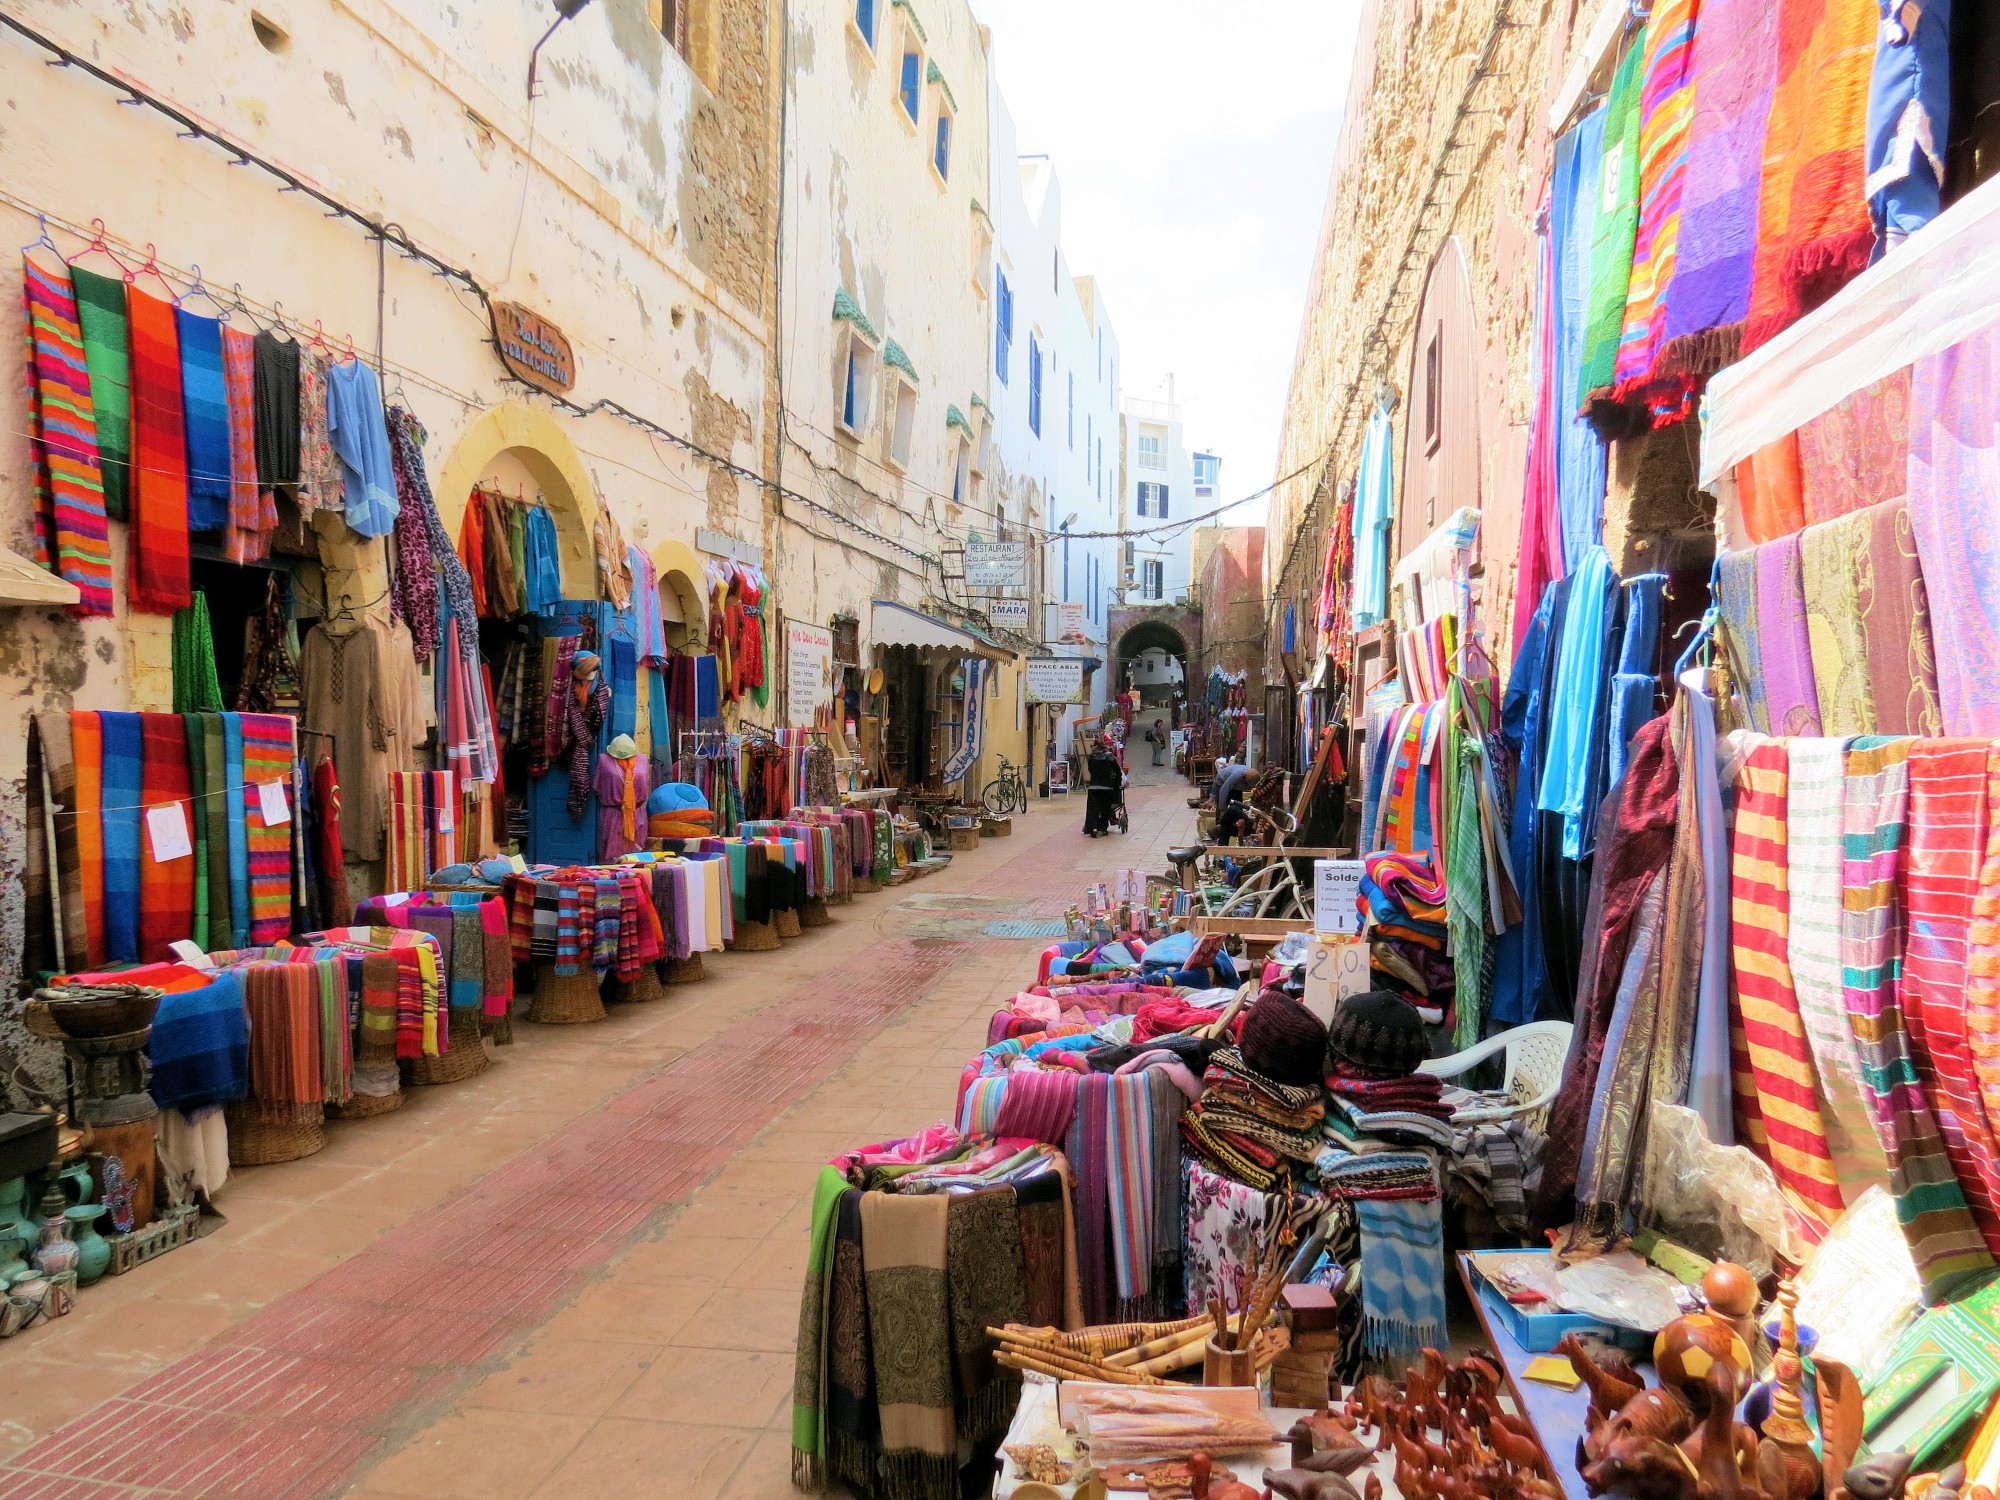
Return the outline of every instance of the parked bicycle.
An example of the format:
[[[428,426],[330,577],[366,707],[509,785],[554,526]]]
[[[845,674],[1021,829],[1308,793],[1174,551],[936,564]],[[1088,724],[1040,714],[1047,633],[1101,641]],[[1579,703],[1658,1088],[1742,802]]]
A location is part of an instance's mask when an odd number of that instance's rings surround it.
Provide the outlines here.
[[[1223,917],[1301,919],[1310,911],[1310,893],[1299,881],[1292,859],[1273,857],[1247,873],[1241,873],[1233,887],[1226,882],[1221,859],[1203,860],[1203,846],[1195,845],[1167,851],[1178,884],[1182,868],[1194,867],[1195,908],[1198,915]],[[1246,808],[1251,821],[1264,830],[1272,845],[1281,848],[1297,829],[1292,815],[1281,808],[1268,810],[1252,806]]]
[[[1028,808],[1028,790],[1022,768],[1013,764],[1002,756],[998,777],[986,785],[982,793],[981,801],[988,814],[997,817],[1026,812]]]

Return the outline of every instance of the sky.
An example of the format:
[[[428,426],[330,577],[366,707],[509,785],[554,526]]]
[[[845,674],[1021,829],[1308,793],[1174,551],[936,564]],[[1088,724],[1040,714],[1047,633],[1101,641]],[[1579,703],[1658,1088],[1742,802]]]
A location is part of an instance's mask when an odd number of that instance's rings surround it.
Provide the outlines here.
[[[1190,449],[1219,454],[1224,497],[1246,496],[1272,482],[1297,335],[1353,57],[1361,0],[1266,0],[1240,7],[1183,0],[972,0],[974,12],[993,29],[994,67],[1024,154],[1050,156],[1062,186],[1064,251],[1074,274],[1096,276],[1122,347],[1122,383],[1126,396],[1162,399],[1171,372]],[[1239,525],[1262,521],[1261,498],[1226,518]]]

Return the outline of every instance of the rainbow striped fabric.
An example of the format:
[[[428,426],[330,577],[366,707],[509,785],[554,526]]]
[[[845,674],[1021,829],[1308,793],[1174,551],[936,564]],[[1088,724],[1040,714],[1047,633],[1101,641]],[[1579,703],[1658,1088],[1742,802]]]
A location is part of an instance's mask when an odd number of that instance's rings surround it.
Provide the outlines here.
[[[295,759],[295,720],[287,715],[267,714],[236,714],[242,733],[242,775],[250,905],[249,941],[254,945],[280,941],[291,933],[292,840],[297,813],[292,784]],[[269,825],[263,815],[261,785],[280,782],[290,820]]]
[[[1768,1161],[1813,1228],[1821,1234],[1844,1209],[1823,1120],[1816,1076],[1788,960],[1790,913],[1787,836],[1788,755],[1784,741],[1764,739],[1751,748],[1739,774],[1731,856],[1731,901],[1734,984],[1731,1033],[1737,1128],[1740,1139]]]
[[[78,616],[107,616],[114,613],[107,517],[91,388],[75,298],[67,268],[51,270],[24,256],[24,295],[31,450],[34,458],[37,501],[37,562],[77,587],[80,597],[70,609]]]

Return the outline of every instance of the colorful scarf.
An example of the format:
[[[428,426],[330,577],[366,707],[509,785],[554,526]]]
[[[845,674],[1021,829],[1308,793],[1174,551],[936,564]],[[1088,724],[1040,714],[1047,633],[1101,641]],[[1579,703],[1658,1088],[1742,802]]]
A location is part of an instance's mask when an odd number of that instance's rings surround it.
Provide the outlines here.
[[[193,937],[195,860],[186,854],[163,862],[155,856],[151,828],[141,828],[139,959],[165,962],[172,958],[170,943]],[[188,820],[191,790],[187,744],[181,716],[170,713],[140,714],[142,761],[140,799],[148,813],[171,804],[181,819]]]
[[[227,821],[226,834],[230,896],[229,906],[231,922],[229,942],[221,946],[240,948],[248,946],[251,917],[249,874],[248,810],[244,796],[242,722],[239,714],[225,713],[219,716],[222,727]]]
[[[1665,300],[1677,266],[1689,143],[1695,115],[1694,56],[1695,23],[1702,0],[1656,0],[1647,22],[1644,45],[1646,57],[1639,126],[1639,217],[1615,372],[1615,398],[1622,402],[1647,401],[1649,380],[1664,336]],[[1685,416],[1685,390],[1649,403],[1654,425],[1662,425]]]
[[[1790,911],[1787,833],[1787,749],[1784,741],[1760,740],[1748,751],[1738,779],[1735,822],[1731,846],[1734,975],[1732,1041],[1735,1054],[1737,1137],[1771,1165],[1781,1185],[1801,1208],[1816,1239],[1843,1210],[1789,961]]]
[[[226,551],[230,560],[239,564],[262,559],[268,553],[278,520],[272,492],[259,486],[256,448],[255,335],[226,325],[221,328],[221,348],[228,420],[230,471]]]
[[[1986,843],[1988,740],[1922,739],[1910,742],[1910,846],[1905,875],[1906,923],[1902,1008],[1917,1073],[1967,1203],[1991,1250],[2000,1255],[2000,1157],[1986,1113],[1969,1042],[1966,995],[1969,930]]]
[[[142,716],[136,713],[106,712],[101,714],[103,835],[104,847],[104,920],[106,961],[113,963],[139,962],[142,879],[143,813],[143,741]]]
[[[1858,591],[1878,733],[1934,735],[1943,733],[1929,597],[1919,560],[1910,507],[1900,500],[1866,510],[1869,526],[1867,558]]]
[[[1829,297],[1868,264],[1875,241],[1864,182],[1866,113],[1880,13],[1879,0],[1779,0],[1777,76],[1765,139],[1756,255],[1749,312],[1741,345],[1744,354],[1756,349]]]
[[[1903,498],[1907,494],[1910,441],[1909,410],[1913,370],[1907,366],[1842,399],[1837,405],[1806,423],[1797,432],[1803,511],[1806,522],[1823,522]]]
[[[1969,927],[1965,1012],[1966,1041],[1973,1073],[1989,1124],[2000,1120],[2000,745],[1988,747],[1986,797],[1987,841]],[[78,787],[85,781],[82,766],[85,754],[78,735]]]
[[[194,797],[192,804],[196,853],[195,940],[208,951],[232,947],[227,746],[220,713],[189,713],[183,714]]]
[[[1395,1200],[1365,1199],[1352,1205],[1360,1226],[1364,1344],[1371,1357],[1394,1360],[1411,1358],[1423,1347],[1436,1345],[1446,1324],[1442,1201],[1407,1198]]]
[[[228,526],[232,467],[228,402],[219,320],[176,307],[175,318],[180,358],[188,480],[188,521],[190,532],[218,531]]]
[[[1913,374],[1909,514],[1929,605],[1942,727],[1947,735],[2000,736],[2000,549],[1989,518],[2000,448],[1993,438],[1991,416],[2000,387],[2000,328],[1995,326],[1918,363]]]
[[[1592,234],[1589,290],[1581,364],[1574,400],[1576,410],[1588,411],[1595,402],[1608,398],[1616,379],[1616,367],[1626,310],[1640,210],[1639,146],[1642,96],[1647,48],[1643,41],[1628,48],[1615,73],[1605,109],[1603,161],[1599,177],[1601,199]]]
[[[1742,529],[1752,545],[1773,541],[1800,529],[1805,523],[1798,432],[1793,432],[1771,443],[1737,465],[1735,472]]]
[[[1901,1000],[1900,896],[1909,801],[1909,741],[1866,736],[1850,744],[1846,764],[1844,901],[1842,947],[1845,999],[1867,1098],[1888,1157],[1899,1217],[1928,1300],[1943,1300],[1956,1289],[1990,1273],[1995,1263],[1971,1211],[1919,1083]]]
[[[244,1097],[249,1085],[249,1035],[242,974],[223,971],[206,985],[163,993],[145,1048],[150,1070],[148,1090],[159,1108],[192,1111]]]
[[[106,276],[72,264],[69,272],[76,300],[83,350],[88,368],[106,512],[110,519],[125,520],[129,514],[132,434],[131,377],[126,308],[126,283],[121,276]]]
[[[843,1176],[830,1166],[822,1167],[814,1186],[808,1253],[795,1347],[795,1375],[792,1405],[792,1475],[795,1486],[815,1492],[825,1489],[831,1477],[827,1470],[828,1317],[835,1231],[841,1199],[852,1191]]]
[[[1546,580],[1560,577],[1601,540],[1607,466],[1605,445],[1571,399],[1581,377],[1591,285],[1593,245],[1601,200],[1607,110],[1595,110],[1557,142],[1549,212],[1549,270],[1553,279],[1548,304],[1548,359],[1541,376],[1545,388],[1554,504],[1560,519],[1560,565],[1547,569]],[[1546,579],[1536,573],[1521,581],[1518,596],[1532,608]]]
[[[861,1195],[862,1251],[869,1312],[870,1355],[880,1427],[879,1486],[890,1496],[924,1500],[956,1494],[957,1468],[947,1255],[950,1195],[871,1192]]]
[[[1670,402],[1684,413],[1699,381],[1735,359],[1748,310],[1755,254],[1764,140],[1776,78],[1777,6],[1769,0],[1702,0],[1693,46],[1689,83],[1694,102],[1684,182],[1680,253],[1662,303],[1661,345],[1651,375],[1656,410]]]
[[[1870,525],[1866,516],[1852,516],[1807,528],[1799,534],[1802,586],[1815,687],[1823,734],[1844,735],[1875,732],[1879,728],[1874,707],[1860,594],[1867,577]]]
[[[1799,537],[1795,534],[1760,546],[1756,551],[1757,613],[1765,706],[1772,733],[1783,735],[1817,735],[1820,731],[1820,718],[1806,615]]]
[[[268,1123],[307,1123],[321,1118],[326,1095],[323,1067],[322,1005],[317,976],[309,964],[288,963],[252,963],[242,971],[249,1026],[250,1093],[257,1116]]]
[[[101,968],[106,962],[105,898],[106,852],[103,804],[104,746],[101,716],[93,711],[73,711],[69,714],[74,785],[73,801],[78,894],[84,942],[83,957],[90,968]]]
[[[80,595],[71,612],[85,618],[113,613],[109,539],[91,380],[75,301],[66,272],[48,270],[24,256],[23,265],[30,436],[37,497],[37,561],[76,587]]]
[[[128,290],[132,391],[133,535],[130,542],[131,574],[128,593],[131,608],[142,613],[170,614],[190,603],[188,462],[177,328],[173,305],[132,288]]]
[[[286,715],[244,714],[231,716],[239,721],[243,744],[243,796],[250,910],[250,941],[254,944],[280,941],[291,931],[292,838],[297,825],[297,809],[292,798],[292,769],[297,758],[294,719]],[[261,786],[274,783],[282,787],[289,818],[283,823],[267,824],[263,814]]]

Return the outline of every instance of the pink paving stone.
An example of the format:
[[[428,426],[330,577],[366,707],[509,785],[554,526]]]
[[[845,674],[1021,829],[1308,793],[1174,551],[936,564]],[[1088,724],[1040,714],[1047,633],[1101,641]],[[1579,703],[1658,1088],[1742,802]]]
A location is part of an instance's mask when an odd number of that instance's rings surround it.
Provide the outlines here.
[[[975,947],[1020,953],[1018,946],[937,942],[918,945],[892,938],[858,956],[833,1008],[816,980],[687,1053],[550,1141],[537,1146],[160,1374],[77,1418],[0,1466],[0,1500],[139,1500],[180,1495],[215,1500],[309,1500],[334,1493],[375,1448],[388,1424],[415,1426],[440,1412],[478,1377],[479,1365],[517,1342],[788,1105],[845,1062],[895,1011],[921,998],[949,964]],[[1013,884],[1039,889],[1048,873],[1024,850]]]

